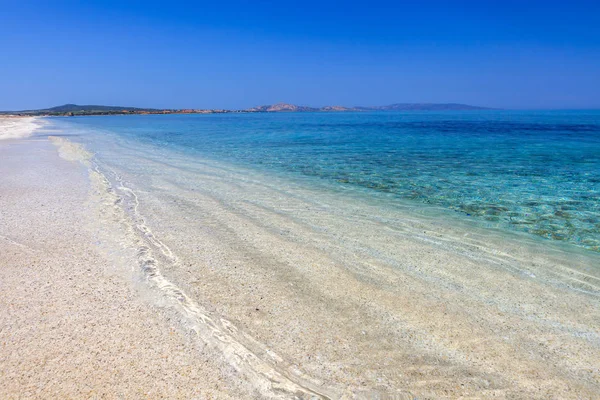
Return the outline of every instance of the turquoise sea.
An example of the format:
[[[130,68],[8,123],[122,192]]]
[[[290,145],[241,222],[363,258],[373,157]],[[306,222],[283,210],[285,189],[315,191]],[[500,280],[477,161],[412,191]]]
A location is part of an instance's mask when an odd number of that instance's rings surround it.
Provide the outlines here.
[[[403,203],[435,208],[485,227],[521,232],[553,241],[560,241],[596,252],[600,252],[600,111],[472,111],[466,112],[420,112],[304,113],[118,116],[55,118],[52,122],[65,131],[73,132],[92,152],[102,154],[101,142],[138,143],[190,157],[219,160],[247,168],[275,173],[281,176],[335,189],[343,196],[359,193],[390,204]]]

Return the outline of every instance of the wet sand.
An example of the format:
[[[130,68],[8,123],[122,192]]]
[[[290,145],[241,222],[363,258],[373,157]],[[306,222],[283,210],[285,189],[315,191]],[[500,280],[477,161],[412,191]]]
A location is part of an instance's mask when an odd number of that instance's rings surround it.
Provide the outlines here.
[[[11,382],[0,389],[0,397],[22,397],[219,398],[500,398],[537,399],[595,398],[600,391],[600,273],[595,253],[575,252],[517,235],[511,238],[410,210],[387,208],[359,196],[350,197],[227,165],[144,148],[113,147],[94,160],[79,146],[64,139],[0,142],[0,290],[0,375],[0,380]]]
[[[87,167],[59,158],[56,147],[45,139],[0,142],[0,383],[0,399],[128,398],[200,398],[254,398],[254,388],[242,382],[222,356],[183,332],[177,315],[165,308],[154,307],[134,285],[130,270],[114,263],[98,245],[98,235],[92,218],[94,206],[89,203],[90,181]]]

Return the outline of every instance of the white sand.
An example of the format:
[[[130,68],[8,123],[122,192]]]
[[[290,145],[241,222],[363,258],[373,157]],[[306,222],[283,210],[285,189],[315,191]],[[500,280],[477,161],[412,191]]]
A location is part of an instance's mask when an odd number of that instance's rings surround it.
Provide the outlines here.
[[[98,245],[98,232],[94,230],[90,212],[88,171],[80,165],[59,158],[56,147],[47,140],[8,140],[0,143],[0,399],[35,399],[113,398],[236,399],[253,397],[254,388],[244,384],[220,354],[189,337],[178,322],[178,316],[166,309],[153,307],[135,287],[130,270],[124,270],[108,258]]]
[[[36,117],[22,117],[0,116],[0,140],[24,138],[31,136],[33,133],[43,125],[43,119]]]
[[[541,242],[531,243],[522,236],[510,240],[493,232],[467,231],[464,226],[383,208],[357,198],[346,198],[230,166],[194,161],[168,153],[154,154],[142,146],[119,153],[104,152],[104,175],[81,147],[57,137],[52,145],[47,139],[0,142],[0,383],[0,398],[310,398],[318,394],[332,398],[410,398],[409,392],[421,399],[488,398],[533,399],[593,399],[600,391],[600,274],[596,255],[564,252]]]

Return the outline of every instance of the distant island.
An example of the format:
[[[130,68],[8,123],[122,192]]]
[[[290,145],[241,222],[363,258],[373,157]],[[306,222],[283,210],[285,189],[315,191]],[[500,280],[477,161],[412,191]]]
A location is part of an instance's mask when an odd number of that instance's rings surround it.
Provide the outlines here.
[[[302,106],[284,103],[271,104],[238,110],[216,109],[162,109],[93,105],[85,105],[67,104],[45,109],[14,111],[0,111],[0,115],[43,116],[78,116],[101,115],[128,115],[165,114],[204,114],[227,113],[262,113],[285,112],[334,112],[379,111],[446,111],[469,110],[489,110],[489,108],[453,103],[400,103],[383,106],[358,106],[354,107],[334,106],[314,107]]]

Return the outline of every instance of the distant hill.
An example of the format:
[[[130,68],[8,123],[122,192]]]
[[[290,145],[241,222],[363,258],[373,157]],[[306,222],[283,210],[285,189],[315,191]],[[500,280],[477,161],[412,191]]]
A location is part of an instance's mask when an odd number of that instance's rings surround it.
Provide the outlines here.
[[[381,106],[355,107],[358,109],[367,110],[396,111],[440,111],[463,110],[484,110],[490,108],[454,103],[398,103],[393,105]]]
[[[143,114],[188,114],[195,113],[200,114],[232,112],[227,110],[179,109],[165,109],[143,108],[115,106],[91,105],[86,105],[66,104],[59,106],[44,109],[15,111],[8,111],[0,112],[0,115],[5,114],[33,116],[77,116],[100,115],[120,115]]]
[[[106,115],[115,114],[138,113],[157,113],[161,110],[130,107],[92,105],[86,105],[67,104],[59,106],[43,109],[15,111],[6,111],[0,112],[0,114],[6,114],[29,115],[35,116],[40,115],[56,115],[60,116],[65,115]]]
[[[242,111],[249,112],[311,112],[318,111],[321,109],[311,107],[301,106],[291,104],[283,103],[279,103],[272,105],[267,105],[259,106],[248,109]]]
[[[484,110],[488,108],[455,103],[400,103],[382,106],[359,106],[355,107],[333,106],[328,106],[317,108],[313,107],[301,106],[284,103],[278,103],[273,105],[265,105],[242,110],[246,112],[334,112],[357,111],[441,111],[464,110]]]
[[[320,108],[283,103],[278,103],[271,105],[264,105],[242,110],[204,109],[159,109],[113,106],[67,104],[46,109],[0,112],[0,114],[9,114],[39,116],[75,116],[98,115],[119,115],[142,114],[199,114],[218,113],[245,112],[249,113],[264,112],[268,113],[277,112],[337,112],[360,111],[444,111],[467,110],[484,110],[488,108],[454,103],[400,103],[384,106],[363,106],[359,107],[327,106]]]
[[[27,110],[12,112],[1,112],[5,114],[36,115],[98,115],[120,113],[154,113],[160,111],[156,109],[150,109],[131,107],[110,106],[94,105],[86,105],[67,104],[59,106],[43,109],[31,110]]]
[[[44,111],[51,112],[61,113],[76,112],[89,112],[98,111],[102,112],[113,111],[159,111],[156,109],[152,109],[129,107],[112,106],[90,105],[86,105],[66,104],[64,105],[58,106],[47,109],[39,110],[34,110],[34,112]]]

